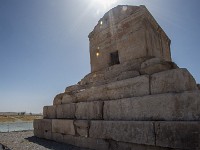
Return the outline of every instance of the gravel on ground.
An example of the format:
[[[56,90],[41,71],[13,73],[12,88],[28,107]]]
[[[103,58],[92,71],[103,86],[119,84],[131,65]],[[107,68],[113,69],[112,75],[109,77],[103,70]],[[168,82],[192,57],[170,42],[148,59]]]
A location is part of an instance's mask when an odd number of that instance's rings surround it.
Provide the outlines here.
[[[65,144],[59,143],[52,141],[38,138],[33,135],[33,131],[24,131],[20,132],[16,132],[0,133],[0,144],[1,144],[7,147],[11,150],[90,150],[88,149],[80,148]]]

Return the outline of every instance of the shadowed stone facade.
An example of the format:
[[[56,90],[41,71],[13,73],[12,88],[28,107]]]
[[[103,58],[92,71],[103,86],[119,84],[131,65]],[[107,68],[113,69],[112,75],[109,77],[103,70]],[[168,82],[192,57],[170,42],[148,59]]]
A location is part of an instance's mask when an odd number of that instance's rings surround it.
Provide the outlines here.
[[[34,120],[34,132],[35,136],[81,147],[98,150],[196,150],[200,149],[200,86],[196,82],[192,75],[184,68],[179,68],[176,64],[172,62],[170,52],[170,40],[148,11],[145,6],[117,6],[105,14],[99,21],[92,32],[89,34],[90,46],[91,72],[76,84],[66,88],[65,91],[55,96],[52,106],[45,106],[43,109],[43,115],[44,119]]]

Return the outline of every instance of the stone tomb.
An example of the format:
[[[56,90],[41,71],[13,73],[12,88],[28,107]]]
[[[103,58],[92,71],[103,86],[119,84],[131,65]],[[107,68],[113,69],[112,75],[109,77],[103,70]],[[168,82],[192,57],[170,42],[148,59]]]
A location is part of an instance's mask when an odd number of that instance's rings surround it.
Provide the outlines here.
[[[86,148],[100,150],[157,150],[182,149],[195,150],[200,149],[200,95],[199,86],[187,69],[179,67],[171,61],[170,48],[170,40],[155,20],[144,6],[117,6],[104,15],[89,35],[90,44],[91,72],[87,75],[77,84],[66,88],[64,92],[55,96],[52,106],[45,106],[43,110],[43,115],[44,119],[34,120],[34,134],[38,137]]]

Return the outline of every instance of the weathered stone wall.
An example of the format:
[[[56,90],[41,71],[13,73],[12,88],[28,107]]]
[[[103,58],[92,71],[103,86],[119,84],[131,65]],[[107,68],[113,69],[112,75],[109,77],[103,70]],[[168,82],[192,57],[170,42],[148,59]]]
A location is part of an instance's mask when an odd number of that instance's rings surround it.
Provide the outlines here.
[[[115,68],[101,72],[101,80],[92,80],[93,74],[88,75],[82,80],[82,84],[78,84],[67,88],[65,92],[57,95],[54,100],[54,106],[44,106],[44,119],[34,121],[34,134],[39,137],[87,148],[100,150],[133,149],[163,150],[176,149],[200,149],[200,109],[200,93],[196,82],[190,73],[186,69],[178,68],[174,63],[165,61],[157,58],[152,58],[148,59],[144,59],[136,65],[137,67],[126,68],[122,67],[124,78],[118,78],[110,82],[106,82],[105,77],[113,73],[120,76],[121,71],[118,66],[116,71]],[[83,83],[88,83],[89,86],[83,86]],[[97,82],[103,84],[94,84]],[[131,72],[134,74],[129,74]]]
[[[171,61],[170,50],[170,41],[169,39],[150,14],[147,9],[143,6],[136,7],[132,6],[119,6],[106,13],[100,20],[98,24],[90,34],[89,36],[90,40],[90,48],[91,68],[92,72],[98,71],[106,68],[112,65],[111,64],[110,53],[118,51],[119,55],[119,59],[120,63],[125,63],[123,62],[129,61],[133,59],[152,56],[155,57],[162,58],[168,61]]]

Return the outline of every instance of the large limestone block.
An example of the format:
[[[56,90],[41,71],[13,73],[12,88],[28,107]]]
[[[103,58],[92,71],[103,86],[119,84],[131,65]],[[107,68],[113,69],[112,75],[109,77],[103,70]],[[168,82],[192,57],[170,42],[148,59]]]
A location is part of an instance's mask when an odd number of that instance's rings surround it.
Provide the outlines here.
[[[63,104],[67,104],[71,103],[76,102],[75,98],[71,95],[70,95],[67,93],[65,93],[62,98],[61,103]]]
[[[35,136],[40,138],[51,139],[52,135],[51,133],[52,129],[52,120],[50,119],[36,119],[36,121],[35,119],[33,123],[34,129],[34,134]]]
[[[149,88],[149,77],[148,75],[144,75],[142,76],[141,76],[124,80],[119,81],[111,83],[107,85],[107,94],[109,99],[115,99],[126,98],[130,97],[139,96],[148,95],[150,91]]]
[[[96,101],[92,102],[81,102],[76,104],[76,111],[75,115],[77,119],[102,119],[103,109],[103,102],[99,101]]]
[[[44,106],[43,109],[43,118],[46,119],[55,119],[56,117],[56,106]]]
[[[52,136],[52,132],[48,130],[34,129],[33,133],[35,134],[33,135],[39,138],[42,138],[46,139],[51,140]]]
[[[73,120],[69,120],[57,119],[53,119],[52,122],[52,132],[57,133],[67,134],[71,135],[75,135],[75,130]]]
[[[33,128],[35,129],[39,129],[40,124],[40,120],[42,119],[34,119],[33,124]]]
[[[78,102],[91,101],[95,101],[112,99],[116,99],[130,97],[137,96],[148,95],[150,91],[149,88],[149,76],[147,75],[142,75],[144,76],[140,76],[133,78],[127,79],[119,81],[118,81],[104,85],[101,86],[93,87],[83,90],[75,94],[76,99]]]
[[[82,85],[76,84],[68,87],[66,87],[65,92],[65,93],[69,93],[72,94],[82,89],[84,87],[80,86]]]
[[[47,130],[51,131],[52,129],[52,120],[50,119],[35,119],[33,123],[34,130],[35,129]]]
[[[163,147],[176,148],[192,150],[196,150],[200,149],[200,122],[157,122],[155,123],[156,141],[156,145],[159,146]]]
[[[154,58],[156,57],[148,59],[143,62],[142,61],[141,68],[142,69],[150,66],[164,62],[164,60],[160,58]]]
[[[92,85],[94,86],[101,85],[105,84],[106,81],[104,77],[104,73],[101,71],[96,72],[90,73],[83,78],[79,83],[79,84],[84,86],[87,85],[87,86],[90,85],[90,86]]]
[[[58,118],[66,118],[71,119],[69,118],[73,119],[75,117],[75,113],[76,105],[75,103],[70,103],[72,104],[67,104],[57,105],[56,109],[57,117]]]
[[[101,139],[87,138],[79,136],[64,135],[64,143],[77,146],[78,147],[93,149],[98,150],[108,150],[109,148],[109,143],[104,140]]]
[[[198,91],[191,91],[193,92],[176,93],[178,94],[173,93],[169,93],[154,95],[145,96],[141,97],[136,97],[125,99],[109,101],[105,101],[104,104],[103,115],[105,120],[146,120],[144,121],[151,120],[183,120],[187,121],[192,120],[200,120],[200,92]]]
[[[155,140],[154,127],[153,122],[137,121],[91,121],[91,123],[89,131],[89,137],[94,138],[107,139],[111,139],[117,141],[134,143],[138,144],[153,145],[155,144]]]
[[[53,102],[53,105],[58,105],[62,104],[62,98],[64,94],[65,93],[61,93],[57,95],[56,95]]]
[[[133,59],[125,62],[119,65],[117,65],[111,66],[107,68],[104,70],[105,78],[105,79],[109,81],[118,76],[121,76],[119,75],[123,72],[132,71],[136,71],[134,75],[137,75],[137,71],[139,71],[141,63],[146,60],[144,59],[146,58],[140,58],[138,59]],[[133,75],[132,79],[134,77]]]
[[[88,137],[89,129],[89,121],[85,120],[75,120],[74,123],[76,130],[76,132],[79,136]]]
[[[187,70],[188,69],[174,69],[166,71],[165,71],[158,73],[152,75],[151,78],[151,94],[155,94],[173,92],[180,92],[184,91],[197,90],[197,88],[195,80],[192,76]]]
[[[108,99],[107,96],[106,92],[107,90],[106,86],[103,85],[103,86],[92,87],[81,91],[75,94],[76,98],[77,101],[80,102],[90,101],[103,100]]]
[[[137,71],[124,71],[126,72],[121,72],[118,76],[114,78],[114,82],[115,81],[123,80],[136,77],[140,75],[141,74]],[[112,80],[112,79],[111,78],[111,80]]]
[[[141,68],[140,73],[143,74],[149,74],[149,75],[160,72],[172,69],[174,69],[179,68],[172,62],[163,62],[165,61],[155,64],[147,66],[148,67]]]

